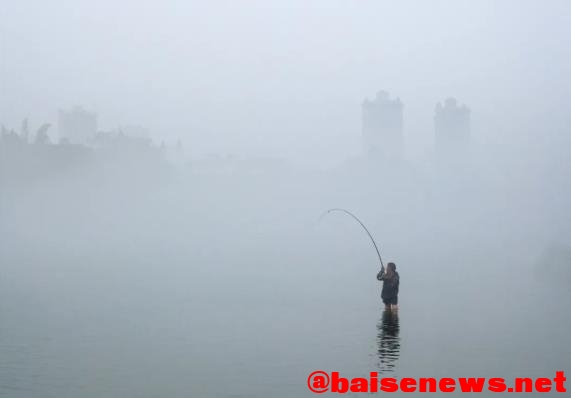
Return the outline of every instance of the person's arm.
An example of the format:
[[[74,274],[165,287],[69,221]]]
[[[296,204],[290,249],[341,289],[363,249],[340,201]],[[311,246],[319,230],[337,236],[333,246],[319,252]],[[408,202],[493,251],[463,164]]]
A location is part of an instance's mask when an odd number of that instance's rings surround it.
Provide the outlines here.
[[[377,279],[380,281],[384,280],[385,274],[386,276],[384,269],[381,269],[377,275]]]

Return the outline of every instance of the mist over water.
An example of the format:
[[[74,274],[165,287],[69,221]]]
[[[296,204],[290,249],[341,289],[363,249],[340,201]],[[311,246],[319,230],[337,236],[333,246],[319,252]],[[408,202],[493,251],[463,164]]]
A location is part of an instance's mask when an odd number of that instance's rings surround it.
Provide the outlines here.
[[[0,397],[275,397],[312,396],[305,383],[313,370],[338,371],[345,377],[367,377],[371,371],[389,377],[506,377],[554,377],[557,370],[571,371],[569,338],[571,294],[570,137],[567,103],[569,54],[564,38],[568,36],[570,7],[566,2],[434,2],[366,3],[280,1],[239,6],[224,2],[153,3],[61,2],[24,1],[2,5],[8,16],[1,28],[0,133]],[[374,248],[357,222],[342,214],[321,215],[331,207],[344,207],[358,215],[375,237],[384,260],[396,262],[401,279],[398,314],[386,312],[380,298],[379,265]]]

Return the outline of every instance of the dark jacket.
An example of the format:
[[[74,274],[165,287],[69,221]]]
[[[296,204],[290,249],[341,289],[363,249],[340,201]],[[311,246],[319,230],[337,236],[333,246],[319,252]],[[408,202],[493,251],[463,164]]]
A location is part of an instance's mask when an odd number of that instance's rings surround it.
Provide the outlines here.
[[[382,299],[392,299],[398,296],[400,280],[399,274],[396,271],[389,277],[387,273],[382,271],[378,273],[377,278],[379,281],[383,281],[383,286],[381,294]]]

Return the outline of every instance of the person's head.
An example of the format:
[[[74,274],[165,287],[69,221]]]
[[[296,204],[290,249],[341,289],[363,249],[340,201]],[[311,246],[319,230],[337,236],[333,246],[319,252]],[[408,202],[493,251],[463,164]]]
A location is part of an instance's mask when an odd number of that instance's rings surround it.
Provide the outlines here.
[[[389,273],[393,273],[396,272],[396,265],[394,263],[390,262],[387,265],[387,269]]]

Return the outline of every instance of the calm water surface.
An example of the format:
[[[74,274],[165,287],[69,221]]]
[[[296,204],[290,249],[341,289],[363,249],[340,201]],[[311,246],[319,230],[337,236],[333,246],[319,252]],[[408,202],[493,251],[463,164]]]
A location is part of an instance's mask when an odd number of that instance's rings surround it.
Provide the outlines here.
[[[402,282],[399,314],[387,314],[380,303],[374,266],[369,274],[341,271],[327,272],[324,264],[293,264],[285,258],[270,266],[260,259],[248,259],[233,265],[170,262],[158,255],[133,260],[130,256],[89,259],[66,256],[50,258],[3,257],[0,286],[0,396],[13,398],[54,397],[286,397],[314,396],[305,387],[308,374],[315,370],[338,371],[347,377],[367,376],[372,371],[396,377],[553,377],[557,369],[571,372],[569,289],[537,283],[531,274],[492,274],[473,269],[461,273],[450,270],[441,274],[413,265],[399,268]]]

